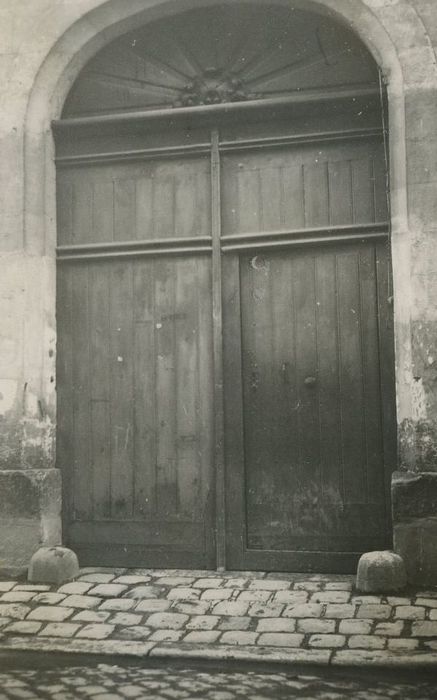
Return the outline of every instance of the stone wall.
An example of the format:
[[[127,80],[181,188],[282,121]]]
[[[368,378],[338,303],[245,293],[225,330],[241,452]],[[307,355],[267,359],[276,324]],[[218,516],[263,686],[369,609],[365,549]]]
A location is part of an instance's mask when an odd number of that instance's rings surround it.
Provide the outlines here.
[[[55,469],[56,382],[55,263],[56,218],[55,213],[55,176],[50,121],[59,115],[63,101],[80,69],[99,47],[116,35],[161,14],[193,6],[190,0],[61,0],[0,0],[0,90],[3,99],[0,120],[1,159],[0,164],[0,319],[0,491],[6,495],[0,514],[0,568],[23,567],[29,554],[39,543],[56,544],[61,540],[59,479]],[[410,577],[437,583],[437,551],[433,556],[429,545],[437,535],[437,516],[435,508],[437,488],[437,217],[437,9],[433,0],[296,0],[295,5],[321,7],[335,12],[357,32],[373,52],[389,82],[392,222],[399,443],[399,470],[393,483],[395,547],[410,558]],[[416,511],[398,504],[408,502],[409,488],[415,503],[417,480],[423,479],[422,504]],[[25,502],[33,528],[19,526]],[[43,526],[46,509],[50,511],[50,528]],[[13,521],[17,523],[12,541],[10,533]],[[426,568],[420,557],[427,550]]]

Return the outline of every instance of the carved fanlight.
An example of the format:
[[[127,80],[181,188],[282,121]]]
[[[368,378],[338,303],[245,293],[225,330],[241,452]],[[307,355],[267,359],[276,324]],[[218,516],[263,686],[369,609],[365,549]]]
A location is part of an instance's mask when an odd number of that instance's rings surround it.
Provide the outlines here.
[[[63,116],[111,113],[148,109],[216,104],[285,96],[304,90],[324,90],[341,86],[365,86],[377,84],[378,77],[373,59],[353,33],[328,17],[278,6],[257,6],[234,3],[189,11],[154,22],[120,37],[99,52],[84,69],[73,87],[66,104]]]

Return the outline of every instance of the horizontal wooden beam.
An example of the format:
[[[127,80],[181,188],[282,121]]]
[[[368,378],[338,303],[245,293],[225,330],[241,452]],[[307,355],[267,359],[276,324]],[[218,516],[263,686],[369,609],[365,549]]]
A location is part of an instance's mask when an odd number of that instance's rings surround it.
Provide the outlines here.
[[[200,237],[174,238],[118,242],[93,243],[85,244],[58,246],[57,251],[58,262],[75,262],[89,260],[100,260],[133,257],[211,253],[212,249],[211,237]]]
[[[332,131],[316,132],[278,136],[240,140],[227,140],[220,143],[220,152],[248,150],[264,148],[306,144],[326,142],[330,142],[349,141],[361,139],[368,139],[377,137],[382,138],[384,132],[382,127],[371,127],[359,129],[349,129],[338,131]]]
[[[267,231],[238,233],[236,234],[226,234],[221,237],[222,245],[227,246],[236,244],[255,243],[262,241],[286,240],[295,238],[304,237],[321,236],[325,237],[347,235],[366,235],[371,233],[380,232],[386,235],[389,229],[389,222],[364,223],[319,227],[309,227],[294,229],[286,229]]]
[[[263,238],[259,241],[252,241],[223,245],[221,250],[225,253],[240,252],[255,250],[285,248],[300,246],[299,247],[320,244],[329,244],[341,242],[365,242],[369,240],[379,240],[388,238],[388,232],[377,231],[372,233],[343,233],[339,235],[321,235],[291,236],[280,239],[273,239]]]
[[[262,138],[225,140],[219,143],[219,152],[230,152],[268,148],[276,148],[296,145],[351,141],[363,139],[382,138],[383,134],[383,127],[368,127],[370,128],[353,129],[281,135]],[[56,164],[60,167],[71,167],[106,163],[129,162],[165,158],[190,157],[198,155],[209,155],[211,147],[209,143],[200,143],[178,146],[172,146],[152,148],[123,150],[99,153],[95,152],[60,156],[56,158]]]
[[[207,116],[214,116],[244,113],[262,108],[278,108],[290,106],[310,105],[316,103],[361,98],[379,98],[379,85],[370,84],[366,86],[347,86],[340,88],[307,91],[303,90],[283,98],[260,99],[231,103],[191,107],[169,108],[154,110],[144,110],[114,114],[95,115],[95,116],[67,118],[53,121],[52,126],[56,132],[108,125],[113,126],[153,120],[174,120],[180,117]]]
[[[144,149],[135,149],[105,152],[100,153],[96,152],[86,153],[74,155],[66,155],[57,157],[55,161],[58,167],[69,167],[107,163],[144,160],[152,160],[158,158],[175,158],[183,156],[208,155],[210,152],[210,143],[200,143],[191,145],[161,147]]]

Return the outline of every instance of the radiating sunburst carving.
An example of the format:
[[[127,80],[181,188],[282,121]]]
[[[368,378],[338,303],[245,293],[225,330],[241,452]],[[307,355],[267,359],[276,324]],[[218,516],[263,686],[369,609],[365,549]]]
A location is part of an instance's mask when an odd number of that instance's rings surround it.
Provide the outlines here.
[[[114,41],[98,53],[82,72],[72,90],[66,104],[64,116],[168,107],[206,105],[283,96],[302,90],[331,88],[341,85],[368,85],[377,83],[377,68],[368,51],[350,31],[334,23],[327,17],[277,6],[259,7],[236,3],[190,11],[154,23],[129,33]]]

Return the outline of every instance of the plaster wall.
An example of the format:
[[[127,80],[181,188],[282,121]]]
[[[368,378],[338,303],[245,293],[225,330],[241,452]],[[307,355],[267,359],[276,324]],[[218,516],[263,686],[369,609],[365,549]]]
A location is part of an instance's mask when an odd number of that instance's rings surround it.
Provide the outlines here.
[[[17,469],[30,479],[34,471],[55,469],[56,376],[55,265],[56,218],[55,213],[55,175],[50,121],[60,115],[64,99],[82,66],[107,41],[141,22],[190,7],[214,3],[210,0],[71,0],[0,0],[0,145],[2,156],[0,160],[0,365],[0,486]],[[399,469],[406,473],[431,473],[431,483],[437,484],[437,258],[435,254],[437,230],[437,9],[433,0],[296,0],[295,5],[331,11],[355,30],[372,51],[389,85],[392,227],[399,442]],[[33,511],[40,543],[57,544],[61,538],[59,511],[50,529],[41,529],[42,496],[34,492],[40,508]],[[11,502],[6,520],[0,511],[0,567],[23,566],[9,548],[6,552],[2,531],[9,527],[15,508]],[[17,529],[15,549],[36,547],[37,541]],[[427,512],[434,528],[434,512],[431,505]],[[430,577],[437,577],[437,558]],[[399,523],[404,527],[404,515],[398,513]],[[412,571],[423,566],[415,562]],[[255,4],[268,0],[250,0]]]

